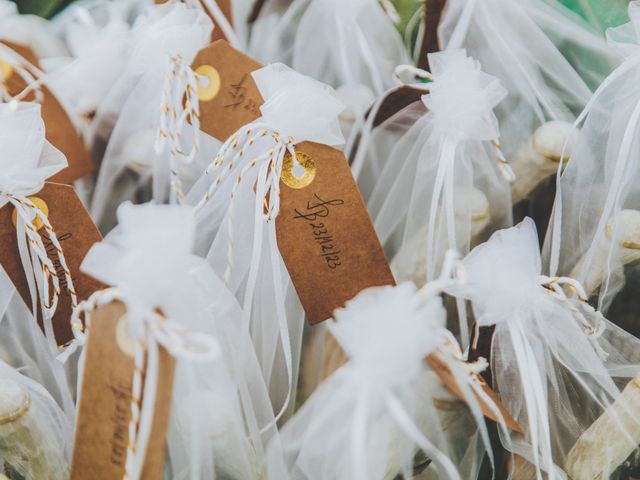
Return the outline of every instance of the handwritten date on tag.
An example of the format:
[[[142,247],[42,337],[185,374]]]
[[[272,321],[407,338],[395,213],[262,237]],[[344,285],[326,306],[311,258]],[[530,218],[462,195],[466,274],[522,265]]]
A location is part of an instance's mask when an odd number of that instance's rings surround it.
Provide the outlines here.
[[[86,299],[94,292],[103,287],[98,281],[80,272],[80,265],[90,247],[102,239],[100,234],[74,190],[72,186],[46,182],[42,190],[33,196],[44,202],[48,211],[47,216],[62,248],[79,301]],[[28,306],[32,305],[27,280],[19,253],[16,230],[13,220],[14,207],[8,204],[0,209],[0,264],[6,272],[24,301]],[[73,338],[69,321],[71,315],[72,307],[63,268],[56,254],[56,250],[44,227],[38,231],[42,238],[45,249],[55,268],[55,273],[60,282],[61,291],[56,312],[53,318],[53,326],[56,339],[59,345],[65,344]],[[42,320],[37,311],[36,314],[40,323]]]
[[[134,369],[134,360],[132,355],[121,348],[118,333],[122,322],[126,322],[126,308],[120,303],[112,303],[95,310],[92,314],[88,340],[75,436],[71,473],[71,480],[83,480],[89,478],[96,480],[123,479],[129,439],[129,422],[131,418],[132,381]],[[161,347],[159,358],[159,379],[151,433],[141,478],[145,480],[155,480],[163,477],[166,437],[168,425],[175,363],[173,357]]]
[[[48,141],[65,155],[69,166],[52,177],[51,182],[69,184],[95,171],[95,165],[83,141],[62,105],[51,91],[44,84],[39,87],[44,96],[41,105],[41,112],[45,127],[45,135]],[[27,87],[26,81],[11,68],[8,78],[4,80],[5,86],[10,95],[17,95]],[[39,69],[37,57],[28,47],[2,40],[2,43],[9,47],[33,65]],[[26,96],[25,101],[31,101],[35,98],[31,93]]]
[[[366,288],[374,286],[394,285],[394,279],[344,155],[340,151],[328,146],[309,142],[304,142],[296,146],[297,156],[303,154],[313,159],[315,171],[313,179],[307,186],[300,188],[286,178],[287,173],[283,171],[280,186],[280,211],[276,221],[277,240],[279,249],[311,324],[315,324],[332,317],[334,310]]]

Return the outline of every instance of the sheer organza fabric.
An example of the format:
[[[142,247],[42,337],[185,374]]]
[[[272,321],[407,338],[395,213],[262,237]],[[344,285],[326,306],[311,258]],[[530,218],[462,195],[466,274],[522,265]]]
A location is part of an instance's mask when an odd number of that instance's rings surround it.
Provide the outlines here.
[[[493,142],[499,135],[497,121],[492,110],[504,97],[505,92],[497,79],[482,72],[478,63],[461,50],[429,55],[433,79],[421,101],[410,105],[373,130],[371,143],[363,164],[364,181],[375,184],[366,202],[377,233],[393,266],[397,280],[410,280],[419,285],[434,279],[448,249],[455,249],[464,253],[495,229],[511,225],[511,205],[509,184],[498,161],[498,153]],[[466,342],[466,321],[462,314],[460,329],[462,340]],[[389,145],[389,140],[399,136],[399,140]]]
[[[250,332],[276,411],[293,406],[303,327],[304,314],[278,249],[274,220],[279,211],[279,196],[275,194],[285,154],[294,154],[296,144],[306,140],[335,146],[343,142],[338,116],[343,107],[332,88],[294,71],[282,64],[273,64],[253,72],[253,77],[265,103],[260,108],[262,116],[255,121],[242,127],[223,145],[214,162],[205,171],[187,196],[187,202],[197,205],[198,231],[196,247],[198,253],[204,255],[240,301],[243,311],[243,327]],[[265,211],[265,195],[269,208]]]
[[[149,10],[148,15],[141,17],[131,32],[127,64],[105,99],[100,104],[94,124],[95,128],[102,129],[105,122],[109,123],[116,119],[101,164],[91,202],[90,211],[97,224],[106,232],[115,225],[114,211],[117,205],[127,199],[139,203],[153,199],[159,203],[168,199],[170,170],[169,149],[157,151],[154,147],[161,126],[163,86],[174,56],[188,67],[199,50],[209,42],[212,26],[211,19],[200,9],[195,9],[177,3],[156,6]],[[179,172],[183,182],[187,184],[201,172],[208,156],[212,155],[218,144],[214,139],[187,124],[182,133],[185,144],[194,143],[197,135],[202,147],[196,158]],[[163,132],[174,136],[176,132]]]
[[[524,458],[536,467],[538,479],[542,471],[550,478],[567,478],[562,470],[569,452],[582,433],[615,401],[620,399],[620,388],[638,373],[637,339],[612,324],[583,300],[566,293],[574,290],[582,296],[580,283],[566,277],[552,278],[541,275],[541,261],[535,225],[530,218],[517,226],[497,232],[485,243],[477,247],[463,260],[467,281],[464,285],[451,289],[450,293],[471,301],[477,326],[495,325],[490,361],[495,389],[507,409],[524,430],[524,435],[512,436],[509,450]],[[615,426],[621,437],[627,436],[627,426],[619,424]],[[618,466],[613,465],[608,474]]]
[[[275,436],[275,421],[267,390],[248,333],[241,328],[241,311],[237,301],[203,259],[191,254],[195,231],[195,221],[192,208],[185,206],[132,205],[126,202],[118,210],[118,227],[102,242],[93,246],[82,264],[82,270],[108,285],[117,286],[130,315],[158,307],[168,319],[195,333],[215,339],[220,348],[220,355],[211,360],[195,363],[186,358],[177,358],[168,446],[169,468],[173,478],[212,478],[216,475],[228,475],[232,478],[261,478],[264,461],[264,442]]]
[[[328,479],[392,479],[401,473],[407,478],[412,478],[414,455],[419,448],[432,460],[431,473],[436,478],[475,478],[482,453],[476,455],[467,449],[476,429],[472,416],[453,399],[424,361],[425,357],[451,338],[445,327],[445,311],[439,296],[417,294],[415,285],[407,283],[394,287],[373,288],[364,291],[335,312],[335,321],[329,319],[328,327],[349,358],[348,362],[326,379],[281,430],[281,444],[269,446],[269,473],[272,478],[316,480]],[[458,423],[447,417],[452,410],[436,406],[446,404],[456,411]],[[368,334],[365,340],[360,333],[366,327]]]
[[[606,312],[625,283],[625,277],[634,273],[636,243],[638,238],[637,218],[640,207],[640,191],[638,187],[638,134],[640,122],[640,89],[637,84],[640,77],[640,3],[632,2],[629,7],[630,23],[608,31],[608,42],[626,59],[603,83],[576,122],[575,127],[582,125],[581,133],[559,182],[554,211],[545,245],[545,265],[552,274],[572,275],[584,283],[588,294],[597,298],[598,308]]]
[[[530,4],[542,2],[515,2],[508,0],[454,0],[447,3],[438,30],[440,45],[444,50],[466,48],[468,54],[480,61],[484,71],[499,78],[508,93],[507,97],[495,110],[500,123],[501,141],[505,155],[509,158],[524,145],[536,129],[544,123],[553,120],[572,121],[591,97],[591,90],[534,19],[530,11]],[[539,4],[537,10],[541,11],[545,6]]]

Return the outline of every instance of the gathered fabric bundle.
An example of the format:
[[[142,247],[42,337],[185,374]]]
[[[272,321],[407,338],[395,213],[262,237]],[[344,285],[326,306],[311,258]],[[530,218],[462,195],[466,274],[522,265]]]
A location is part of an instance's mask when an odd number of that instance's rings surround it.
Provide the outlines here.
[[[490,359],[494,387],[508,410],[524,428],[524,435],[511,437],[512,452],[522,457],[535,466],[536,479],[544,472],[550,478],[565,478],[562,470],[571,449],[578,439],[597,418],[617,401],[623,410],[632,408],[620,395],[619,385],[623,385],[637,374],[637,354],[633,351],[638,339],[616,327],[586,302],[586,296],[580,283],[569,277],[548,277],[541,274],[541,261],[535,225],[530,218],[515,227],[497,232],[485,243],[475,248],[462,262],[467,276],[467,283],[448,290],[453,294],[470,300],[478,327],[495,326]],[[619,435],[631,444],[632,440],[628,432],[637,429],[633,424],[618,424]],[[605,474],[610,475],[617,466],[602,459]]]

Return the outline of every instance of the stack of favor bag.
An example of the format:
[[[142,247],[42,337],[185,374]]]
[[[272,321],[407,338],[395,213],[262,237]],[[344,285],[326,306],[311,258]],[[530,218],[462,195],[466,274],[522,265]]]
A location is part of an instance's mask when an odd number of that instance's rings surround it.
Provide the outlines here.
[[[14,2],[0,2],[0,478],[23,480],[629,480],[640,477],[640,59],[640,0],[619,0],[607,13],[590,1],[511,0],[77,0],[49,20],[20,13]]]

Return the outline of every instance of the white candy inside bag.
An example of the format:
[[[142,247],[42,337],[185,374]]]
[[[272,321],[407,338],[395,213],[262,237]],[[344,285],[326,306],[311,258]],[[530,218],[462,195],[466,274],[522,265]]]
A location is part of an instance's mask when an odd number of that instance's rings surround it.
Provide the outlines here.
[[[525,143],[538,126],[550,120],[572,121],[591,97],[591,90],[534,20],[529,10],[529,1],[515,2],[508,0],[455,0],[447,2],[438,30],[440,45],[446,50],[463,48],[481,63],[484,71],[499,78],[508,93],[507,97],[495,110],[500,123],[501,135],[505,155],[508,159]]]

